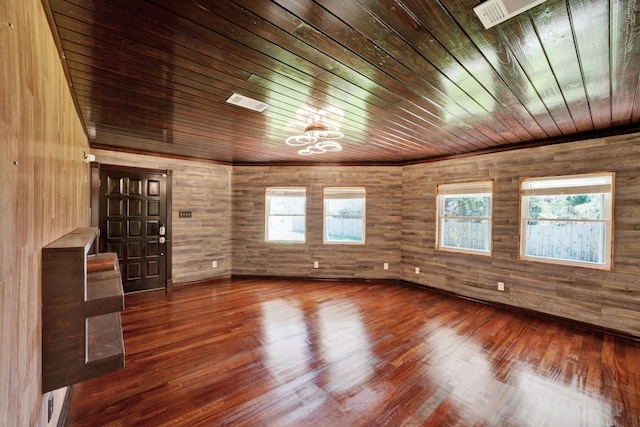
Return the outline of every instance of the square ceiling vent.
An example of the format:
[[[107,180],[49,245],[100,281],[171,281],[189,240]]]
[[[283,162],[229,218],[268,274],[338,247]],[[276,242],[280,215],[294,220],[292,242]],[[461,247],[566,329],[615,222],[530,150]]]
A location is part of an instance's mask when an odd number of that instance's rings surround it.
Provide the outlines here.
[[[270,106],[267,104],[251,98],[249,98],[239,94],[233,93],[225,102],[235,105],[252,110],[258,112],[262,112]]]
[[[477,6],[473,9],[486,29],[488,29],[494,26],[534,7],[546,1],[547,0],[489,0]]]

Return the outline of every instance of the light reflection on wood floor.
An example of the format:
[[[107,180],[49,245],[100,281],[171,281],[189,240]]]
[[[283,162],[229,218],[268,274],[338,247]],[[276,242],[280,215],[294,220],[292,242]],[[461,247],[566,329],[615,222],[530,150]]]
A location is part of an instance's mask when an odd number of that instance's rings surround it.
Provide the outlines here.
[[[123,323],[126,352],[126,369],[75,386],[68,421],[69,426],[130,425],[365,426],[471,426],[640,426],[640,343],[523,315],[416,288],[394,284],[284,280],[235,279],[208,285],[178,287],[171,296],[156,292],[127,295]]]

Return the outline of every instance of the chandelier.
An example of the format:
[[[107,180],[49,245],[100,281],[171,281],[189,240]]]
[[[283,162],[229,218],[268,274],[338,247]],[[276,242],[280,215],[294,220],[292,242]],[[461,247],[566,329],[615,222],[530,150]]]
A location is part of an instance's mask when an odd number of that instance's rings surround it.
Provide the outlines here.
[[[288,123],[286,127],[296,127],[303,130],[302,134],[289,137],[285,141],[287,145],[300,148],[297,154],[304,155],[320,154],[328,152],[337,152],[342,150],[342,146],[336,141],[344,136],[340,130],[340,122],[344,118],[344,113],[339,109],[330,107],[326,109],[316,109],[312,107],[304,107],[297,110],[296,114],[297,120],[293,122]]]
[[[303,134],[289,137],[285,141],[287,145],[295,147],[304,147],[297,152],[301,155],[306,155],[319,154],[327,152],[337,152],[342,150],[342,146],[335,140],[344,137],[343,133],[337,131],[329,130],[327,126],[321,123],[313,123],[305,127]]]

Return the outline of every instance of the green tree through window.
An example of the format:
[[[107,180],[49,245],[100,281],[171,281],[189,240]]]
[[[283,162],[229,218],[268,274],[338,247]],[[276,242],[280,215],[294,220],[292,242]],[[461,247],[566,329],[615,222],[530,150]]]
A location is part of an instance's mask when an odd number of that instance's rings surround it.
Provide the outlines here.
[[[521,186],[522,201],[521,238],[520,258],[563,264],[582,265],[597,268],[610,268],[611,259],[612,204],[613,173],[600,173],[558,177],[523,179]]]

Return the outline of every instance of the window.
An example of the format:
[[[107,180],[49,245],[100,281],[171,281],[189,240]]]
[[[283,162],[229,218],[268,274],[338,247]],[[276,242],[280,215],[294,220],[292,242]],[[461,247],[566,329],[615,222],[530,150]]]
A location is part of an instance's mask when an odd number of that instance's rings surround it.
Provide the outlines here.
[[[597,173],[580,175],[521,179],[521,207],[520,258],[545,262],[589,267],[603,269],[611,269],[611,252],[613,191],[614,173]]]
[[[342,188],[334,187],[324,189],[324,243],[329,243],[362,244],[365,240],[365,207],[366,193],[364,188]]]
[[[266,188],[266,195],[265,241],[269,242],[305,242],[306,238],[305,220],[306,220],[306,188]]]
[[[437,230],[436,245],[437,249],[477,254],[491,255],[492,203],[493,181],[476,182],[443,184],[437,186]]]

